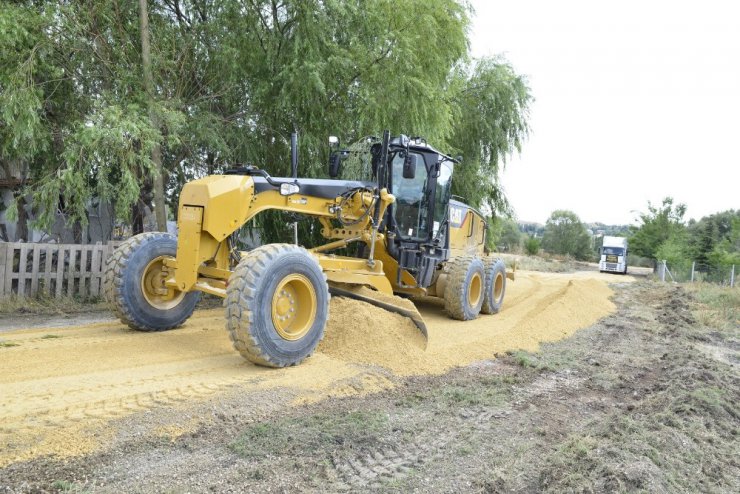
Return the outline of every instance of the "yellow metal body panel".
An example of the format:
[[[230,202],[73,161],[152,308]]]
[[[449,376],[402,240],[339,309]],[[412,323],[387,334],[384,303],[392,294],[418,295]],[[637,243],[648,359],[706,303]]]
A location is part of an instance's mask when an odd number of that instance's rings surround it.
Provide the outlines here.
[[[203,231],[207,232],[218,242],[222,241],[247,221],[249,217],[250,200],[244,200],[254,196],[254,182],[250,176],[230,175],[213,175],[189,182],[182,189],[179,206],[181,211],[185,207],[199,206],[203,208]],[[182,222],[178,217],[178,228]]]
[[[255,193],[255,182],[250,176],[236,175],[213,175],[190,182],[184,186],[180,196],[178,223],[179,234],[176,260],[166,260],[165,265],[175,272],[165,283],[182,291],[197,289],[222,296],[222,288],[216,280],[227,280],[231,269],[227,237],[262,211],[273,209],[298,213],[319,218],[323,226],[322,233],[326,238],[343,239],[322,248],[326,250],[341,246],[349,239],[370,241],[371,225],[368,209],[375,206],[373,195],[365,191],[358,191],[348,198],[339,197],[330,199],[315,197],[299,193],[285,196],[275,189]],[[385,292],[390,292],[390,283],[375,271],[359,268],[367,261],[347,258],[343,268],[328,268],[327,276],[337,281],[367,284]],[[380,193],[381,217],[390,204],[395,201],[395,197],[384,189]],[[357,223],[348,228],[332,228],[331,219],[336,217],[339,211],[344,221]],[[350,270],[342,281],[341,269]],[[354,267],[349,267],[348,260],[356,261]],[[378,268],[382,274],[382,263],[378,263]]]
[[[329,282],[353,284],[368,285],[383,293],[393,295],[393,289],[383,270],[383,262],[377,261],[373,266],[369,266],[366,260],[362,259],[338,256],[315,254]]]
[[[202,262],[200,258],[203,207],[199,206],[181,206],[178,218],[178,238],[176,263],[169,262],[168,267],[176,268],[174,285],[182,291],[190,290],[197,280],[197,270]]]
[[[450,251],[451,257],[457,257],[463,255],[474,255],[483,256],[485,243],[486,223],[483,217],[470,208],[463,208],[462,219],[461,223],[451,222],[450,229]],[[460,206],[456,205],[452,207],[460,209]]]

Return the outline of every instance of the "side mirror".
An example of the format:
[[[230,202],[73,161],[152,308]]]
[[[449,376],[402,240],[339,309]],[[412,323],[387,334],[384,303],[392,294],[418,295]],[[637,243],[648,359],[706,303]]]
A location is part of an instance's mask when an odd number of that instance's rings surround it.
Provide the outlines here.
[[[330,178],[334,179],[338,177],[340,173],[340,169],[341,163],[340,154],[337,152],[331,152],[329,159],[329,165],[328,170]]]
[[[403,165],[402,175],[404,179],[415,179],[416,169],[419,160],[419,156],[417,154],[407,153]]]

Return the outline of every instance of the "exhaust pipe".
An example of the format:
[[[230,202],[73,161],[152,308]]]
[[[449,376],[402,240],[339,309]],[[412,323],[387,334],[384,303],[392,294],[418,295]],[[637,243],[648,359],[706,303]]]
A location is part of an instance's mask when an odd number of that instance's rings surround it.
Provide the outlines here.
[[[298,174],[298,135],[296,131],[291,133],[291,163],[292,177],[297,180]],[[293,223],[294,237],[294,244],[298,246],[298,225],[297,221]]]

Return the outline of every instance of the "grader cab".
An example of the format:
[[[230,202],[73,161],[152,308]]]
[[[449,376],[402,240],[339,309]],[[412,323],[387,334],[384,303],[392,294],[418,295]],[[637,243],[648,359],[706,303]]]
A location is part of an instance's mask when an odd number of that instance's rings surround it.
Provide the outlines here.
[[[161,331],[177,327],[191,316],[201,292],[224,297],[226,325],[236,350],[251,363],[273,367],[296,365],[312,353],[322,338],[328,315],[330,294],[357,298],[410,318],[426,337],[426,327],[420,314],[406,298],[429,296],[443,298],[447,312],[455,319],[466,320],[501,310],[507,278],[503,261],[484,255],[486,224],[483,215],[464,203],[451,199],[450,189],[455,160],[419,139],[411,140],[403,135],[392,139],[387,130],[382,139],[369,142],[366,152],[334,148],[329,161],[329,179],[277,178],[256,167],[241,167],[186,183],[180,195],[177,238],[165,233],[144,233],[126,240],[109,259],[105,275],[105,296],[117,316],[131,328],[144,331]],[[266,244],[245,253],[237,250],[233,234],[258,214],[270,208],[318,218],[326,244],[307,248],[294,244]],[[356,256],[336,255],[331,252],[357,243]],[[359,175],[356,180],[337,178],[351,167]]]

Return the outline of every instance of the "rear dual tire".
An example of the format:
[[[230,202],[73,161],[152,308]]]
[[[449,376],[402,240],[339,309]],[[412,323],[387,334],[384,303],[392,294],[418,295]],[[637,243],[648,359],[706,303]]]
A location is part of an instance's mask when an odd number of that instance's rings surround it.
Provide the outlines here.
[[[460,256],[449,261],[449,266],[447,276],[447,282],[444,293],[445,307],[451,317],[460,320],[468,320],[475,319],[479,313],[490,314],[498,313],[502,306],[505,294],[506,282],[506,274],[504,262],[500,259],[487,258],[483,260],[474,256]]]
[[[506,287],[506,274],[505,265],[502,259],[486,258],[485,263],[485,286],[484,301],[480,311],[485,314],[494,314],[499,312],[503,304]]]
[[[484,300],[485,274],[485,267],[481,259],[474,256],[461,256],[450,260],[447,276],[447,282],[444,294],[445,307],[451,318],[459,320],[471,320],[476,318],[481,310]]]

